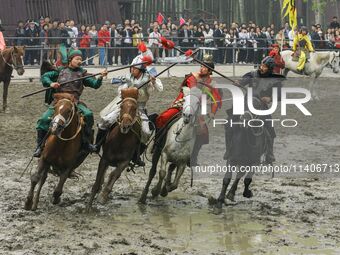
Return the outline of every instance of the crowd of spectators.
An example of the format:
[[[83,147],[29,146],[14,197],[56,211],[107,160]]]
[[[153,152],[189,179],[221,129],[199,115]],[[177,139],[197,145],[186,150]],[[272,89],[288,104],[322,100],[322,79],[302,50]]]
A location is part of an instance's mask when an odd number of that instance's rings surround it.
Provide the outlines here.
[[[151,48],[155,58],[177,56],[177,52],[173,50],[163,50],[158,39],[163,36],[172,40],[184,50],[199,47],[204,47],[213,54],[215,62],[221,64],[237,62],[241,64],[250,63],[259,64],[270,48],[272,44],[278,44],[283,48],[288,48],[292,46],[293,39],[297,31],[292,31],[287,22],[283,28],[277,28],[272,24],[268,26],[259,26],[251,21],[245,24],[232,23],[229,27],[227,24],[216,21],[211,24],[207,24],[202,20],[196,24],[190,19],[180,25],[172,21],[171,17],[167,18],[163,24],[152,23],[144,30],[138,21],[132,20],[125,20],[124,24],[118,24],[107,21],[102,26],[75,24],[74,20],[61,21],[47,17],[41,17],[38,22],[31,20],[19,21],[12,44],[17,45],[26,45],[27,48],[24,61],[26,65],[40,64],[40,59],[48,59],[54,62],[57,58],[59,46],[63,44],[67,47],[78,47],[82,52],[85,65],[93,65],[95,56],[99,55],[99,64],[106,65],[121,64],[125,65],[131,63],[132,59],[138,54],[137,45],[143,41]],[[336,16],[332,20],[327,28],[322,28],[320,24],[311,25],[309,34],[316,49],[340,48],[340,27]],[[198,57],[202,57],[201,53]]]

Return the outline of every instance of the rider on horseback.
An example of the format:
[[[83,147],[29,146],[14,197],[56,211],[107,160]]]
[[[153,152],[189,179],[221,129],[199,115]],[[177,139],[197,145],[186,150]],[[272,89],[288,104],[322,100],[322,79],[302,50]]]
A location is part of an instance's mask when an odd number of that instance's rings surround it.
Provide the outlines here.
[[[121,90],[127,88],[134,87],[138,88],[138,105],[139,113],[142,123],[141,138],[141,142],[140,146],[137,150],[133,162],[139,166],[143,166],[146,164],[141,160],[140,156],[142,152],[146,148],[146,144],[151,134],[149,123],[150,122],[147,113],[146,105],[151,95],[155,89],[159,92],[163,91],[163,85],[160,79],[154,77],[148,73],[144,64],[141,64],[130,68],[130,72],[124,77],[119,78],[121,79],[113,79],[111,83],[116,83],[118,80],[121,84],[118,88],[118,98],[120,101],[121,95]],[[98,126],[98,130],[95,147],[97,152],[99,152],[101,146],[105,140],[106,135],[111,126],[116,123],[119,115],[120,109],[119,105],[115,104],[115,106],[99,120]],[[136,57],[132,62],[132,65],[144,62],[143,61],[143,55],[141,54]],[[140,88],[139,87],[151,79],[151,81],[147,85]],[[113,102],[118,102],[116,98]]]
[[[258,70],[247,73],[243,76],[242,80],[238,81],[239,86],[243,87],[247,85],[253,88],[254,97],[258,97],[262,102],[267,109],[272,100],[272,88],[277,87],[279,91],[278,92],[279,97],[278,100],[280,100],[280,89],[282,85],[281,82],[284,76],[279,75],[272,73],[275,66],[275,60],[271,57],[266,57],[262,62]],[[268,132],[269,136],[268,143],[267,142],[268,147],[266,153],[266,164],[272,164],[275,160],[273,149],[274,139],[276,135],[274,128],[269,122],[265,121],[264,126]],[[226,152],[223,159],[228,159],[230,154],[232,137],[232,128],[226,124],[225,128],[225,132]],[[232,116],[232,109],[226,111],[231,119]],[[263,116],[264,119],[272,119],[271,115],[266,115],[268,116]],[[262,78],[272,78],[269,80]]]
[[[310,52],[314,52],[314,49],[310,39],[308,35],[308,31],[307,27],[303,26],[300,30],[298,34],[294,38],[292,50],[294,51],[294,56],[298,57],[298,65],[297,70],[301,73],[303,72],[307,59],[309,59],[309,54]]]
[[[107,71],[106,70],[102,72],[98,79],[93,78],[91,77],[76,81],[60,86],[60,83],[62,83],[86,76],[87,75],[87,71],[81,67],[82,61],[82,54],[80,50],[70,50],[68,58],[69,63],[67,67],[62,67],[56,70],[50,71],[42,75],[41,80],[44,87],[52,87],[53,92],[51,96],[55,93],[69,93],[75,97],[78,111],[80,111],[84,117],[85,121],[85,126],[82,139],[83,139],[83,145],[84,149],[90,152],[94,151],[93,145],[90,142],[93,133],[92,128],[94,121],[92,111],[79,101],[81,95],[85,87],[89,87],[97,89],[101,86],[103,77],[107,75]],[[43,143],[48,132],[51,120],[54,113],[54,105],[50,105],[46,112],[41,117],[38,121],[36,126],[37,132],[37,147],[34,153],[34,157],[40,157],[43,147]]]
[[[155,141],[155,145],[158,150],[161,150],[165,142],[166,132],[168,128],[168,124],[171,124],[173,119],[182,111],[183,102],[184,98],[183,87],[194,88],[192,87],[197,87],[201,89],[203,93],[207,94],[212,100],[214,102],[211,107],[211,112],[209,115],[210,117],[214,116],[219,108],[221,108],[221,96],[218,90],[212,86],[212,80],[211,76],[212,72],[210,69],[203,65],[202,65],[199,72],[192,73],[186,76],[182,83],[180,93],[172,104],[171,107],[159,115],[156,120],[156,128],[157,128]],[[206,125],[203,117],[199,119],[200,129],[198,132],[198,136],[194,145],[191,158],[191,165],[197,165],[197,160],[198,154],[202,146],[203,145],[209,143],[209,138],[208,129]],[[204,63],[212,69],[214,69],[215,66],[212,60],[212,55],[204,55]]]

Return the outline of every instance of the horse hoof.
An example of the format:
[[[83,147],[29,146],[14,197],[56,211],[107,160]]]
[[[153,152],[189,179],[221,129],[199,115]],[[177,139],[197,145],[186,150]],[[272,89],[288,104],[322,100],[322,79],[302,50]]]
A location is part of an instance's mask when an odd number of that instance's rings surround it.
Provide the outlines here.
[[[33,199],[27,199],[25,203],[24,208],[26,210],[31,210],[32,208],[32,203],[33,205],[32,200]]]
[[[146,205],[146,198],[141,198],[138,200],[138,204],[145,205]]]
[[[244,191],[243,193],[243,197],[249,198],[253,197],[253,194],[251,190],[247,190],[249,191]]]
[[[214,208],[213,211],[214,214],[218,215],[222,213],[222,203],[220,202],[218,202]]]
[[[152,189],[151,192],[153,198],[154,198],[158,197],[159,193],[160,193],[158,189]]]
[[[103,205],[107,203],[108,199],[108,195],[105,195],[101,193],[98,197],[98,202]]]
[[[166,187],[163,187],[161,193],[159,194],[163,197],[166,197],[168,195],[168,191]]]
[[[226,198],[233,202],[235,202],[235,194],[229,193],[226,195]]]
[[[52,203],[52,204],[56,205],[60,203],[61,200],[60,197],[54,197]]]
[[[168,192],[172,192],[172,191],[177,189],[177,186],[176,186],[172,184],[173,185],[170,185],[166,187]]]

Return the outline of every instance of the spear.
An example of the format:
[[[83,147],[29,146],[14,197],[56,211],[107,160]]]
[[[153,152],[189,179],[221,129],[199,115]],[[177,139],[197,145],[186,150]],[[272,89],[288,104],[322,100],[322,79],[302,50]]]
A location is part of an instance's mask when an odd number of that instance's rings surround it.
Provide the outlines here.
[[[174,63],[169,66],[152,78],[156,78],[158,77],[176,65],[180,63],[178,62],[176,63]],[[196,54],[199,50],[198,48],[197,50],[193,51],[189,50],[185,52],[184,53],[187,58],[189,58]],[[150,79],[137,88],[138,89],[140,89],[148,84],[153,80],[151,79]],[[117,105],[121,103],[123,101],[121,100],[117,102]]]
[[[146,65],[150,65],[153,61],[150,56],[145,56],[142,58],[143,62],[136,64],[134,64],[117,68],[107,71],[108,73],[117,71],[132,67],[143,64]],[[59,84],[62,86],[66,84],[74,82],[88,78],[93,77],[94,77],[101,74],[102,73],[95,73],[97,74],[93,74],[82,77],[68,81]],[[21,96],[21,98],[29,97],[30,96],[52,89],[52,87],[47,87],[25,95]]]
[[[202,61],[196,58],[193,58],[193,60],[204,66],[213,72],[228,80],[234,84],[234,85],[239,86],[240,86],[236,81],[226,76],[214,69],[209,66]],[[177,47],[176,47],[174,42],[170,40],[168,40],[164,37],[162,37],[159,39],[162,45],[165,49],[174,49],[178,51],[179,52],[184,53],[184,51]]]

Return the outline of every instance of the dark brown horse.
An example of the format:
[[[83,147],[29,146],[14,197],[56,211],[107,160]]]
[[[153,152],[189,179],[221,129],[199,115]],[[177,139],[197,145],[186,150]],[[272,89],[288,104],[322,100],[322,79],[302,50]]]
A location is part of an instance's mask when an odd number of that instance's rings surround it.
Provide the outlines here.
[[[54,95],[56,103],[54,107],[55,111],[49,132],[50,134],[46,140],[42,154],[39,160],[37,171],[31,178],[31,187],[26,200],[25,205],[25,210],[36,210],[38,203],[41,189],[47,177],[48,172],[51,166],[60,177],[59,182],[53,193],[53,204],[59,204],[64,183],[71,174],[73,170],[77,168],[83,161],[87,157],[88,153],[81,150],[81,131],[84,125],[83,118],[77,111],[73,96],[65,93],[59,93]],[[35,186],[39,183],[38,189],[35,195],[34,194]]]
[[[0,83],[2,82],[4,83],[3,94],[3,111],[6,112],[7,106],[8,88],[10,83],[13,70],[14,69],[16,70],[18,75],[23,75],[24,71],[23,58],[25,50],[25,47],[17,47],[13,46],[15,47],[4,49],[6,50],[0,51]]]
[[[122,101],[120,107],[120,113],[118,121],[118,125],[114,126],[107,136],[103,146],[103,154],[99,163],[96,179],[92,189],[90,200],[87,208],[90,209],[96,194],[100,191],[103,184],[106,170],[110,166],[116,167],[114,171],[112,171],[104,188],[99,197],[101,204],[106,202],[114,184],[124,170],[126,168],[133,157],[134,153],[140,142],[140,134],[141,126],[139,117],[137,114],[137,106],[138,92],[137,88],[130,88],[121,91],[122,95]]]

